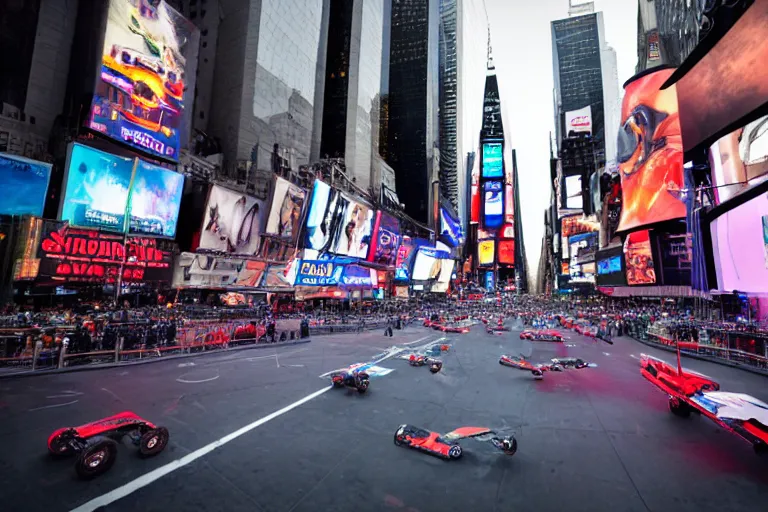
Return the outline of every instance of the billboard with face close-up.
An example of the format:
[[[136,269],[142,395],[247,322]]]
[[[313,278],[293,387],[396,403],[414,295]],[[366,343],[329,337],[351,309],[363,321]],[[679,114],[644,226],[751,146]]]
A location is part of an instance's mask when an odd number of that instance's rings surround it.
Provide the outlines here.
[[[265,231],[268,234],[275,235],[284,238],[293,239],[297,236],[301,219],[301,215],[307,193],[301,188],[282,178],[278,177],[275,185],[272,204]]]
[[[374,210],[366,205],[357,202],[342,193],[337,205],[332,233],[332,238],[329,251],[339,255],[361,258],[367,258],[373,228]]]
[[[257,255],[260,247],[260,236],[264,225],[265,209],[264,202],[256,199],[241,192],[236,192],[217,185],[213,185],[209,194],[201,231],[199,249],[243,255]]]
[[[655,285],[657,282],[649,229],[628,234],[624,242],[624,253],[627,284],[631,286],[642,285]]]
[[[306,222],[306,232],[304,236],[304,244],[306,248],[312,249],[318,251],[326,251],[329,247],[331,239],[334,216],[336,209],[339,195],[338,191],[320,180],[316,180],[313,186],[313,190]]]
[[[412,263],[416,255],[418,248],[422,246],[427,246],[431,243],[427,239],[404,237],[397,251],[395,267],[395,280],[400,281],[406,281],[410,279]]]
[[[664,90],[659,89],[674,71],[668,68],[644,74],[626,84],[622,108],[622,119],[617,142],[617,157],[622,190],[623,205],[618,230],[624,232],[661,222],[686,217],[686,210],[681,193],[684,186],[683,173],[683,150],[679,119],[677,91],[675,85]]]
[[[87,127],[158,157],[177,160],[179,156],[180,139],[184,130],[182,121],[185,108],[191,108],[191,96],[194,92],[194,81],[199,38],[199,33],[194,25],[169,6],[164,0],[110,0],[100,68]]]
[[[42,215],[50,177],[52,165],[45,163],[21,157],[7,154],[0,154],[0,182],[5,190],[13,192],[0,194],[0,215],[33,215],[38,216]]]
[[[184,183],[184,175],[149,163],[139,159],[137,163],[129,200],[129,234],[147,235],[173,238],[175,236]]]
[[[412,273],[412,277],[413,281],[432,280],[438,279],[442,268],[441,260],[449,258],[449,254],[431,247],[420,247],[415,258]]]

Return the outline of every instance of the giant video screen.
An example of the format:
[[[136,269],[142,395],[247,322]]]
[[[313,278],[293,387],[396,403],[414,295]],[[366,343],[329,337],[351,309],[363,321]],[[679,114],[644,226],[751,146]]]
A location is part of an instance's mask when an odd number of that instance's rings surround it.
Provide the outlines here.
[[[493,265],[495,260],[495,253],[496,241],[492,239],[490,240],[483,240],[478,242],[478,265],[482,266],[486,266]]]
[[[139,159],[137,165],[129,200],[129,234],[158,236],[171,238],[175,237],[181,200],[184,184],[184,176],[178,173],[143,161]]]
[[[440,207],[439,211],[440,223],[440,233],[439,238],[442,242],[451,247],[456,247],[461,244],[464,238],[460,221],[454,214],[444,207]]]
[[[27,215],[42,216],[49,183],[52,165],[45,163],[21,157],[3,153],[0,157],[0,182],[6,192],[0,195],[0,215]]]
[[[504,218],[503,183],[500,181],[491,181],[483,183],[484,197],[484,226],[486,229],[491,228],[499,228],[503,223]]]
[[[265,231],[266,233],[293,240],[298,234],[302,211],[306,197],[306,191],[282,178],[278,177],[275,184],[272,204]]]
[[[404,237],[397,251],[395,267],[395,274],[394,279],[397,281],[408,281],[411,277],[411,269],[413,262],[419,247],[428,246],[430,243],[428,239]]]
[[[482,176],[485,178],[502,178],[504,174],[503,171],[503,148],[501,143],[483,143],[482,148]]]
[[[436,280],[439,276],[442,268],[441,260],[449,258],[449,254],[443,251],[440,251],[433,247],[420,247],[417,252],[414,262],[412,274],[412,279],[416,281]]]
[[[622,124],[619,130],[617,145],[617,156],[622,192],[623,205],[618,230],[624,232],[661,222],[686,217],[686,208],[681,196],[684,187],[683,170],[683,150],[676,87],[672,86],[664,90],[659,89],[674,71],[668,68],[642,75],[626,84],[622,108]],[[706,101],[698,105],[707,105]]]
[[[515,265],[515,240],[510,239],[508,240],[500,240],[498,243],[498,263],[506,265]]]
[[[597,286],[622,286],[627,285],[622,264],[623,257],[621,248],[616,248],[603,251],[598,251],[596,256],[597,270]]]
[[[395,218],[388,214],[380,211],[377,216],[376,229],[374,236],[374,250],[369,252],[368,261],[389,267],[394,267],[401,238],[400,234],[399,221]]]
[[[338,201],[332,232],[331,252],[338,255],[354,257],[363,259],[367,258],[373,228],[374,210],[367,206],[357,202],[342,193]]]
[[[258,200],[241,192],[236,192],[214,184],[210,190],[207,202],[201,231],[199,249],[242,255],[257,255],[260,247],[260,237],[263,229],[266,210],[264,201]]]
[[[59,220],[68,221],[72,226],[96,228],[120,232],[125,230],[125,218],[134,166],[134,159],[110,154],[90,147],[75,143],[70,148],[63,195],[59,216]]]
[[[188,73],[187,55],[196,55],[199,35],[194,25],[169,6],[165,0],[110,0],[99,76],[97,80],[88,125],[92,129],[158,157],[178,160],[184,108],[191,108],[194,87],[188,87],[194,79],[196,63],[191,61],[192,72]]]
[[[625,260],[627,284],[631,286],[644,285],[655,285],[657,282],[649,229],[628,234],[624,242],[624,256]]]
[[[339,194],[337,190],[332,188],[324,182],[317,180],[314,183],[312,195],[306,222],[306,230],[304,240],[304,247],[321,252],[328,250],[332,237],[332,232],[334,217],[336,211]]]

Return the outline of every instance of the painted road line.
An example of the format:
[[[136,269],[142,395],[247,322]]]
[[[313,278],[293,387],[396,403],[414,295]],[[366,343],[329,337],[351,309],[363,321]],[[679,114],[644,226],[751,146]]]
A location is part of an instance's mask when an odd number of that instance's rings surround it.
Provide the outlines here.
[[[78,400],[73,400],[75,401],[65,403],[49,405],[31,409],[28,410],[29,412],[41,410],[45,409],[61,407],[74,404],[80,401]]]
[[[375,365],[381,362],[391,358],[401,353],[406,350],[403,348],[393,347],[393,349],[387,354],[380,358],[374,360],[369,363],[364,363],[370,365]],[[414,349],[415,350],[421,350],[427,347],[435,344],[446,339],[447,338],[443,337],[436,340],[429,342]],[[345,370],[350,367],[346,367],[327,372],[319,376],[319,378],[325,378],[329,376],[333,373]],[[430,336],[426,336],[416,341],[422,341]]]
[[[217,440],[182,457],[141,476],[136,479],[101,496],[97,497],[74,509],[70,512],[92,512],[101,507],[106,506],[156,481],[164,476],[189,464],[218,448],[280,416],[312,400],[333,388],[329,386],[321,389],[273,413],[243,427]]]

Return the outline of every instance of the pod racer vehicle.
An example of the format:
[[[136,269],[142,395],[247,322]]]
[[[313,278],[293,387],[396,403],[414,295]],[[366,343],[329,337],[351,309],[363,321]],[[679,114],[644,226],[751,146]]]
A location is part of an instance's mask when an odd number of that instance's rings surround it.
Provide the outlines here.
[[[461,458],[463,450],[458,441],[467,438],[473,438],[479,441],[489,442],[495,447],[507,455],[514,455],[517,450],[517,440],[512,436],[501,436],[493,430],[483,427],[462,427],[443,435],[410,425],[404,424],[397,429],[394,436],[394,445],[399,446],[405,446],[448,460]]]
[[[531,371],[535,378],[539,379],[543,378],[544,372],[551,371],[562,371],[566,368],[573,368],[580,369],[592,366],[591,364],[579,358],[569,357],[552,359],[550,363],[533,363],[527,360],[522,356],[514,356],[502,355],[498,361],[502,365],[519,369],[526,371]]]
[[[677,368],[662,360],[645,354],[641,355],[640,363],[642,376],[668,395],[668,404],[670,412],[679,417],[689,417],[692,412],[701,414],[720,426],[751,443],[756,453],[768,453],[768,405],[756,398],[742,393],[722,392],[718,383],[705,375],[683,369],[680,360],[679,346]]]
[[[126,436],[137,446],[142,457],[154,456],[164,450],[168,443],[169,433],[166,428],[157,426],[132,412],[127,411],[76,427],[66,427],[58,429],[49,436],[47,444],[49,453],[56,457],[78,455],[75,465],[75,471],[81,479],[92,479],[108,471],[116,460],[119,440]]]
[[[368,373],[363,370],[353,369],[334,372],[330,375],[333,387],[338,388],[346,387],[347,388],[356,389],[361,394],[366,392],[370,383],[370,378]]]
[[[564,342],[563,336],[559,331],[546,329],[544,330],[527,329],[521,332],[520,337],[521,340],[541,341]]]
[[[420,367],[421,366],[429,366],[431,373],[438,373],[442,368],[443,364],[441,360],[425,355],[411,354],[408,360],[410,366]]]

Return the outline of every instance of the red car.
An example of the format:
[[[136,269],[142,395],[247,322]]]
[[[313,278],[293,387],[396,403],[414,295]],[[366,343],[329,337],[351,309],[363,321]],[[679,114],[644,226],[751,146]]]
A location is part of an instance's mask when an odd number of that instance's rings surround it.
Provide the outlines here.
[[[405,424],[399,427],[394,436],[394,445],[399,446],[406,446],[448,460],[461,458],[463,450],[457,441],[467,438],[474,438],[481,441],[489,441],[497,448],[507,455],[514,455],[517,449],[517,440],[512,436],[502,437],[492,430],[484,427],[462,427],[444,435]]]
[[[164,450],[168,443],[169,433],[165,427],[159,427],[131,412],[127,411],[77,427],[67,427],[56,430],[48,438],[48,450],[51,455],[61,457],[79,454],[74,468],[82,479],[90,479],[102,474],[110,469],[116,459],[118,442],[125,436],[129,437],[134,445],[138,446],[140,455],[144,457],[154,456]]]

